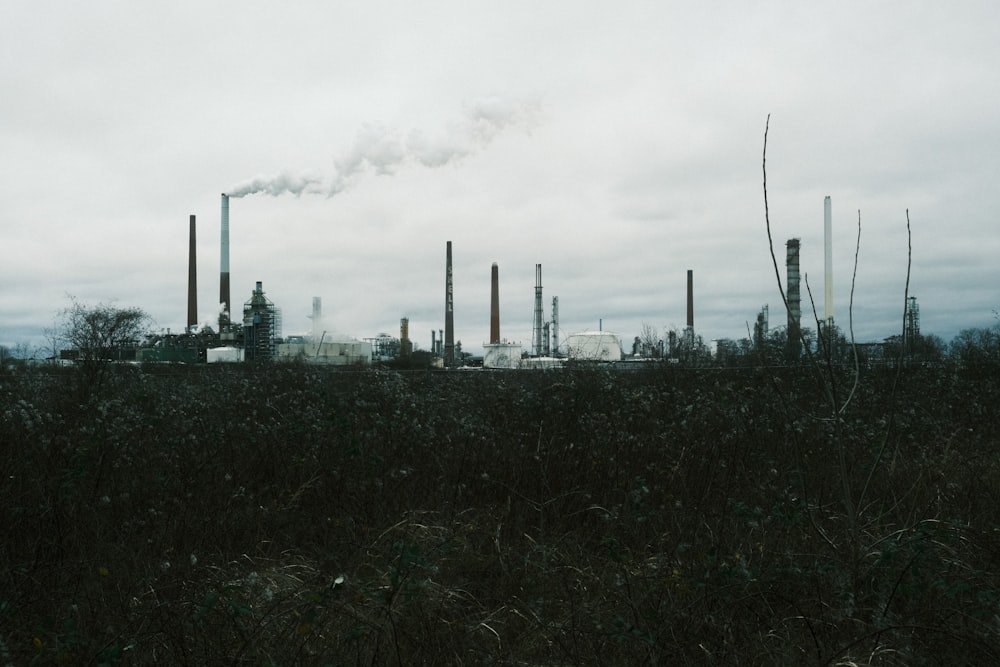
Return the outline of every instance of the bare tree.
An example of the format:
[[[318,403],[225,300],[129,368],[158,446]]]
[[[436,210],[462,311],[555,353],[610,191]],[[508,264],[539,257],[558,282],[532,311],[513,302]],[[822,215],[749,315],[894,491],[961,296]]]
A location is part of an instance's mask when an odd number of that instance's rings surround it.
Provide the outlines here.
[[[638,338],[639,344],[639,352],[642,356],[647,357],[658,358],[662,356],[662,340],[656,328],[650,323],[642,321]]]
[[[111,361],[128,358],[125,350],[135,350],[142,335],[146,333],[150,320],[149,314],[137,307],[119,307],[104,303],[93,305],[84,304],[70,296],[71,305],[60,313],[59,335],[61,340],[74,350],[76,360],[81,372],[82,388],[85,395],[90,396],[104,384],[109,372],[108,367]]]

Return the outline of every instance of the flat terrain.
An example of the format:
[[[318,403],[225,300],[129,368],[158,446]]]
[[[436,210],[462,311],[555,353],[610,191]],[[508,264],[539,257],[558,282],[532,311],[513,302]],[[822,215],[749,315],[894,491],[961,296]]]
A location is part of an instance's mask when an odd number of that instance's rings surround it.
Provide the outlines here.
[[[77,374],[18,371],[0,378],[0,664],[531,664],[888,664],[1000,664],[1000,373],[996,367],[944,366],[863,371],[857,382],[849,369],[820,373],[807,369],[690,370],[673,367],[628,373],[586,369],[536,372],[338,372],[302,366],[121,368],[98,392],[81,386]]]

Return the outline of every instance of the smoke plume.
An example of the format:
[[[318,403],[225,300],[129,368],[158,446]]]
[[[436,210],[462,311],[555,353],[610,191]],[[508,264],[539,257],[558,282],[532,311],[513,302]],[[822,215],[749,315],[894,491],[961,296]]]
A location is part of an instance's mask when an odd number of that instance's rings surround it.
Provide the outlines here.
[[[288,193],[298,196],[305,194],[324,194],[331,197],[347,189],[363,173],[371,171],[378,175],[392,175],[404,164],[416,163],[426,167],[440,167],[459,160],[487,147],[502,132],[509,127],[522,126],[528,131],[534,126],[539,106],[537,102],[528,102],[497,96],[479,99],[467,105],[461,118],[449,124],[439,133],[430,136],[419,130],[411,130],[405,139],[394,129],[367,123],[358,130],[353,145],[333,160],[335,174],[329,182],[310,171],[296,176],[286,171],[274,176],[259,176],[232,189],[229,197],[239,197],[260,193],[275,196]]]
[[[297,176],[286,171],[273,176],[259,175],[253,179],[235,187],[228,193],[230,197],[237,198],[260,193],[276,196],[287,193],[299,196],[304,193],[319,193],[323,191],[321,178],[311,173],[304,173]]]

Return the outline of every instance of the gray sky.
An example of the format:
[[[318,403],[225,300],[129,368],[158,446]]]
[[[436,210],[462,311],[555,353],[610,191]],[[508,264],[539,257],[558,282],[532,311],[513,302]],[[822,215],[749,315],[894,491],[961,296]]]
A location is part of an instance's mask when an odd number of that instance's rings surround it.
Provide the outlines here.
[[[475,352],[489,336],[490,266],[499,263],[502,336],[530,346],[536,262],[543,265],[545,315],[558,295],[562,333],[605,327],[631,341],[645,322],[659,329],[685,326],[686,271],[694,270],[696,330],[706,339],[745,337],[761,305],[769,303],[772,328],[785,323],[764,227],[761,161],[766,118],[771,114],[767,164],[771,224],[783,280],[785,240],[802,239],[802,269],[823,312],[823,196],[833,197],[835,319],[845,329],[859,210],[862,230],[853,315],[859,340],[880,340],[900,330],[907,259],[906,210],[912,223],[912,293],[920,303],[923,331],[950,339],[963,328],[993,325],[1000,300],[1000,243],[994,194],[1000,175],[1000,42],[995,39],[1000,7],[992,2],[574,2],[7,2],[0,23],[0,237],[0,344],[44,344],[42,333],[72,294],[82,301],[142,306],[162,329],[182,330],[186,319],[188,216],[198,215],[199,319],[214,323],[218,300],[220,192],[249,193],[230,202],[232,301],[247,301],[257,280],[283,313],[285,334],[309,332],[312,296],[322,296],[327,329],[346,336],[399,335],[399,318],[409,316],[411,337],[424,350],[444,323],[445,242],[453,241],[456,338]]]

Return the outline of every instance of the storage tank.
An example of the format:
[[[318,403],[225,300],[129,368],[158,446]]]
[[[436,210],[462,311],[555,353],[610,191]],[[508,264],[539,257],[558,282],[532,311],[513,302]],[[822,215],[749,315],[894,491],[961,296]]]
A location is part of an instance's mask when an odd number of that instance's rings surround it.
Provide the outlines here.
[[[604,331],[589,331],[569,335],[567,339],[567,355],[571,360],[612,362],[621,360],[622,356],[620,338],[617,334]]]
[[[206,359],[207,363],[216,363],[239,362],[243,361],[243,350],[235,347],[225,346],[223,347],[211,348],[206,351]]]

